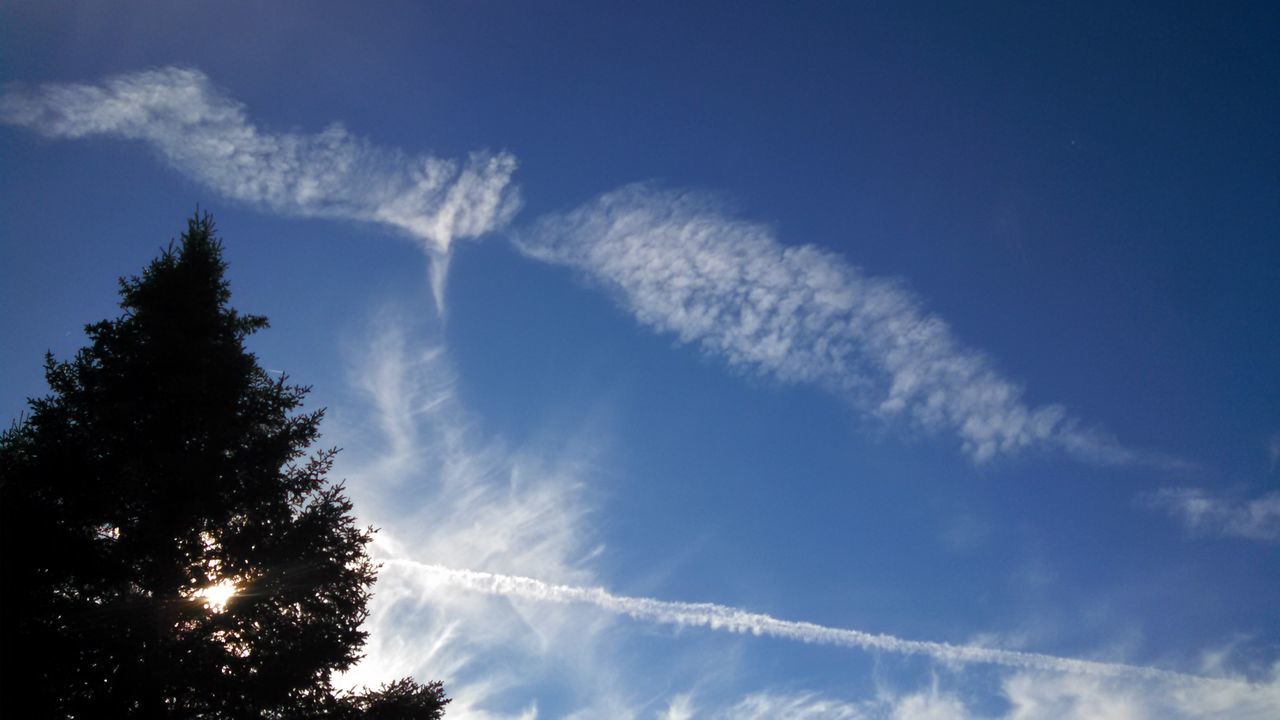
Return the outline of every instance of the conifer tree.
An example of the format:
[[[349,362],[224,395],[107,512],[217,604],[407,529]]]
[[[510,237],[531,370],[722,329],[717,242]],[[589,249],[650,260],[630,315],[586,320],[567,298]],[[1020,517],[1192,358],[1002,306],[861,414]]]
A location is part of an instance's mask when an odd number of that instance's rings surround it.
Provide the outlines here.
[[[121,317],[86,326],[90,343],[67,362],[46,355],[45,372],[52,394],[30,401],[30,412],[0,438],[0,654],[0,707],[5,717],[114,718],[440,718],[447,701],[439,683],[420,685],[407,678],[355,696],[334,691],[331,676],[355,663],[367,634],[361,629],[376,570],[365,551],[373,530],[357,527],[341,484],[327,480],[336,450],[313,451],[323,411],[302,411],[307,388],[270,375],[245,348],[246,337],[268,326],[265,318],[232,310],[220,244],[208,214],[190,219],[187,231],[137,277],[120,280]]]

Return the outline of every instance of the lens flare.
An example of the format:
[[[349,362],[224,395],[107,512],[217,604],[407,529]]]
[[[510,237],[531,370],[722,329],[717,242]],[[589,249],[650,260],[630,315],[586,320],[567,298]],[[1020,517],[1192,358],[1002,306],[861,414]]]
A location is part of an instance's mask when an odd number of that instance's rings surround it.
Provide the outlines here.
[[[194,595],[195,599],[204,601],[205,607],[215,612],[225,611],[228,601],[237,593],[237,588],[234,582],[230,580],[224,580],[217,584],[203,588]]]

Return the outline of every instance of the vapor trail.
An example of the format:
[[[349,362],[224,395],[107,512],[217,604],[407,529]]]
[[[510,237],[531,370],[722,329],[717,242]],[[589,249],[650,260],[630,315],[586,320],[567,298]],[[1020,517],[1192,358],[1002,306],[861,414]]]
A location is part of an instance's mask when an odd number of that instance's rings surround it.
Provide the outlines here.
[[[1142,666],[1094,661],[986,647],[904,639],[890,635],[823,626],[808,622],[785,620],[724,605],[666,601],[649,598],[615,595],[602,588],[579,587],[547,583],[532,578],[458,569],[397,558],[384,561],[384,571],[403,572],[429,587],[445,585],[486,594],[564,604],[583,603],[635,619],[662,624],[693,627],[798,641],[806,643],[925,656],[946,662],[992,664],[1026,670],[1040,670],[1084,675],[1193,683],[1240,684],[1235,682]]]

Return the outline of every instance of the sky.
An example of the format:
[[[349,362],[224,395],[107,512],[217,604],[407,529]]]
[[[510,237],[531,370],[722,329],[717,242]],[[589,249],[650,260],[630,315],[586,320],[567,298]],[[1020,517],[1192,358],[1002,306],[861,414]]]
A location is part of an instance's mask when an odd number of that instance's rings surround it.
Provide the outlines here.
[[[272,319],[250,345],[264,366],[313,387],[308,407],[327,407],[323,444],[343,447],[338,467],[362,521],[381,527],[372,551],[383,565],[371,606],[365,659],[338,684],[373,684],[404,675],[445,681],[451,718],[896,718],[1277,718],[1280,708],[1280,241],[1280,13],[1272,3],[820,3],[210,2],[105,4],[17,0],[0,6],[0,408],[11,419],[44,392],[42,353],[66,358],[84,343],[83,324],[116,315],[116,278],[138,272],[198,209],[212,211],[225,245],[235,308]]]

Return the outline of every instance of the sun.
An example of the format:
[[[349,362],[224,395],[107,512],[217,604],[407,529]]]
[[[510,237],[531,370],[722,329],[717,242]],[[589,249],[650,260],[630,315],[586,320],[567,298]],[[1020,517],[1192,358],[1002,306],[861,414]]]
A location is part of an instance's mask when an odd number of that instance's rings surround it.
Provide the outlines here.
[[[237,592],[237,588],[234,582],[228,579],[217,584],[203,588],[194,594],[194,598],[205,601],[205,607],[215,612],[225,611],[228,602]]]

